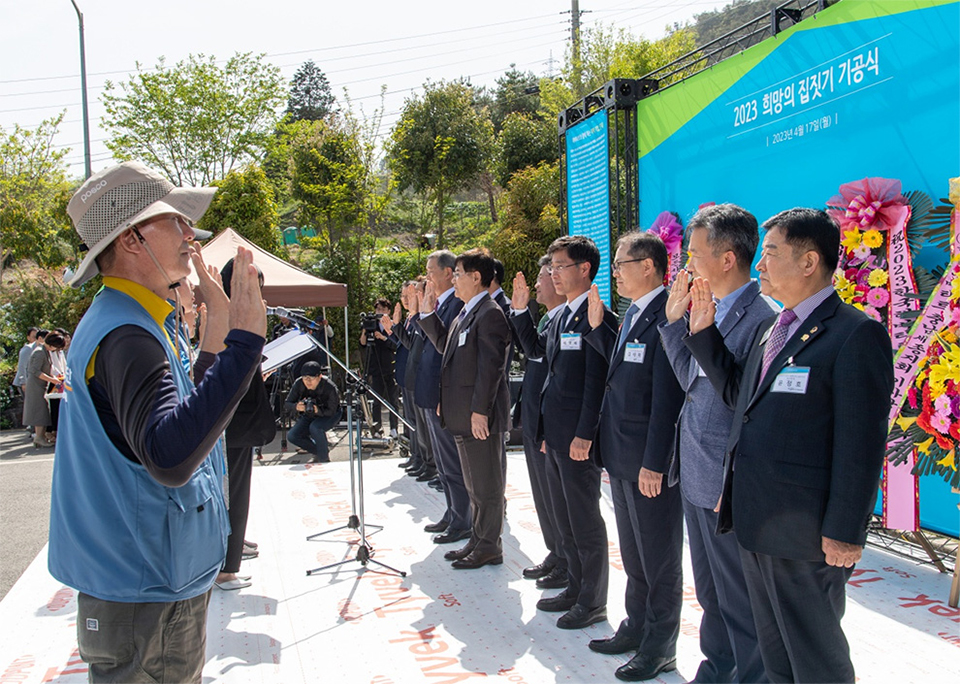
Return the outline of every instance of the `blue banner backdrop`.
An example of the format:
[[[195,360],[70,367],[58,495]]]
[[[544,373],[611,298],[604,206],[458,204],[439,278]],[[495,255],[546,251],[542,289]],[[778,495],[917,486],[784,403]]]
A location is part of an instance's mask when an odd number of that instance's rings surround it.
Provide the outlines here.
[[[643,146],[645,122],[674,118],[676,131],[653,136],[647,131],[648,148],[639,151],[640,226],[649,226],[662,210],[677,211],[686,223],[701,204],[732,202],[751,210],[761,222],[778,211],[796,206],[822,207],[843,183],[869,177],[901,179],[904,191],[921,189],[936,201],[948,194],[948,180],[960,172],[960,6],[956,2],[875,0],[861,3],[840,3],[789,30],[677,86],[638,103],[640,139]],[[958,532],[957,497],[939,476],[920,478],[921,525],[956,536]],[[928,267],[944,263],[944,254],[923,250],[917,262]],[[706,80],[725,78],[731,85],[714,97]]]
[[[567,226],[569,235],[580,235],[591,238],[600,250],[601,260],[598,273],[594,281],[597,285],[600,296],[607,304],[611,304],[610,205],[610,179],[608,155],[608,131],[607,112],[601,111],[567,129],[565,134],[567,209]]]

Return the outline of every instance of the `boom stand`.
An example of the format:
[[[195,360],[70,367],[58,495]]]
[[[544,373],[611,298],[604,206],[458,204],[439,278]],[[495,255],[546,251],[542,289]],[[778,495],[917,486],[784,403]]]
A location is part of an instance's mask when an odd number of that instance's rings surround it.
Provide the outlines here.
[[[372,558],[374,551],[366,536],[366,525],[364,521],[364,498],[362,464],[361,421],[354,417],[353,409],[355,400],[363,401],[362,393],[367,392],[377,399],[407,427],[412,428],[388,401],[387,402],[375,392],[358,376],[354,373],[324,345],[313,337],[309,336],[311,342],[321,349],[344,370],[347,376],[347,389],[345,393],[348,426],[351,485],[351,500],[352,512],[346,524],[307,537],[308,541],[344,529],[358,530],[360,536],[359,545],[356,557],[305,571],[308,576],[355,561],[365,568],[371,562],[406,578],[407,573],[396,569]],[[378,529],[384,529],[379,525],[369,525]],[[305,319],[308,324],[313,322]]]

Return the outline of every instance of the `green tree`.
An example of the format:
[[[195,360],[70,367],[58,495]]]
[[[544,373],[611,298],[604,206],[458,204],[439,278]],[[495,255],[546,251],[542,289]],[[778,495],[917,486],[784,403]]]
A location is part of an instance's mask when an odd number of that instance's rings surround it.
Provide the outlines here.
[[[459,82],[433,84],[428,82],[424,87],[424,95],[411,97],[406,101],[399,121],[393,131],[389,146],[390,164],[400,190],[411,188],[434,204],[437,223],[438,246],[444,247],[444,211],[454,193],[469,186],[487,169],[493,144],[492,125],[489,119],[474,106],[474,94],[472,88]]]
[[[30,258],[42,267],[59,267],[69,261],[79,243],[66,212],[71,189],[63,159],[69,152],[69,148],[58,150],[51,144],[64,117],[62,114],[44,121],[35,129],[25,129],[16,124],[10,133],[0,127],[0,242],[2,246],[0,257],[0,277],[5,266]]]
[[[511,113],[505,120],[497,140],[497,156],[498,182],[505,188],[510,178],[516,171],[531,166],[536,166],[542,162],[555,162],[558,157],[557,127],[553,120],[536,119],[527,114],[519,113]]]
[[[198,227],[216,233],[230,226],[244,237],[268,252],[281,255],[281,236],[278,228],[279,214],[272,187],[261,167],[255,164],[250,164],[242,168],[230,171],[224,180],[214,182],[218,189],[207,211],[198,223]]]
[[[175,185],[204,185],[225,177],[233,168],[262,157],[278,118],[277,110],[285,100],[284,83],[278,68],[264,61],[264,57],[238,53],[221,66],[211,57],[193,55],[169,68],[162,57],[155,69],[143,69],[137,63],[137,73],[119,85],[106,81],[102,100],[106,113],[101,123],[110,135],[105,144],[119,160],[137,159],[164,172]]]
[[[299,225],[315,227],[323,238],[322,244],[330,257],[341,247],[340,242],[356,227],[364,223],[364,170],[359,157],[356,141],[345,130],[323,121],[303,121],[296,124],[299,128],[290,142],[292,157],[291,181],[292,195],[299,203]]]
[[[582,90],[575,87],[577,71],[568,53],[560,79],[541,79],[540,88],[541,114],[547,119],[556,120],[557,114],[613,78],[639,78],[695,49],[695,33],[687,29],[678,29],[661,39],[653,41],[643,38],[635,38],[625,30],[599,25],[583,32],[579,73],[583,83]]]
[[[560,235],[560,227],[558,206],[560,199],[560,180],[559,163],[553,162],[523,169],[514,174],[501,198],[501,219],[500,230],[496,233],[492,250],[504,264],[508,280],[516,271],[524,271],[528,278],[537,272],[537,261],[545,252],[550,243]]]
[[[531,72],[521,72],[512,63],[510,69],[502,76],[496,80],[496,86],[490,106],[490,116],[495,132],[499,133],[505,121],[510,114],[519,113],[525,114],[532,118],[542,118],[539,113],[540,104],[539,95],[539,83],[537,77]]]
[[[291,81],[286,113],[292,121],[325,119],[334,112],[335,98],[325,74],[312,60],[308,60],[298,68]]]

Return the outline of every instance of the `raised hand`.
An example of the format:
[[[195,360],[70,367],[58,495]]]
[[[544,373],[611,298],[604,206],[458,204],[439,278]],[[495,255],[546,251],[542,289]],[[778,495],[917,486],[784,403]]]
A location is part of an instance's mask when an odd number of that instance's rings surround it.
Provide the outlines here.
[[[383,327],[387,335],[392,334],[393,327],[395,324],[399,324],[399,320],[395,321],[385,314],[383,314],[380,319],[380,323]]]
[[[525,276],[522,272],[518,272],[513,279],[513,293],[511,301],[511,307],[515,310],[523,310],[528,307],[530,299],[530,289],[526,282]]]
[[[401,303],[397,302],[394,308],[392,320],[392,324],[396,325],[400,323],[402,319],[402,312]]]
[[[600,298],[597,284],[592,284],[588,293],[588,321],[592,329],[596,329],[602,324],[604,316],[605,310],[604,304]]]
[[[215,267],[206,265],[201,254],[199,245],[193,243],[191,257],[199,282],[198,288],[204,303],[201,305],[202,311],[200,315],[201,331],[200,349],[216,354],[225,349],[224,340],[230,329],[229,312],[230,303],[222,287],[219,271]]]
[[[692,284],[692,304],[689,323],[690,333],[695,334],[713,325],[716,313],[716,305],[713,300],[713,296],[708,281],[702,278],[697,278]]]
[[[253,256],[251,251],[240,246],[234,261],[234,268],[231,283],[231,295],[229,311],[230,328],[248,331],[262,337],[266,337],[266,309],[260,289],[257,270],[253,265]]]
[[[434,286],[432,282],[428,282],[422,295],[418,295],[419,310],[425,313],[429,313],[435,310],[437,302],[437,298]]]
[[[689,307],[692,300],[692,296],[690,292],[690,284],[691,278],[687,271],[680,271],[672,284],[669,296],[665,306],[665,313],[669,323],[673,323],[681,319]]]

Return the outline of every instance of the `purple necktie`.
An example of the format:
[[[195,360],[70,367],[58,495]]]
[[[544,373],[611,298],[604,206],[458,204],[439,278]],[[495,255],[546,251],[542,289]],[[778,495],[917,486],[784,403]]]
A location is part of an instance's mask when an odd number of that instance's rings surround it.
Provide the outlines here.
[[[767,341],[764,351],[762,366],[759,382],[762,382],[768,371],[774,359],[784,347],[788,337],[789,326],[798,319],[796,315],[791,309],[785,309],[781,311],[775,324]]]

